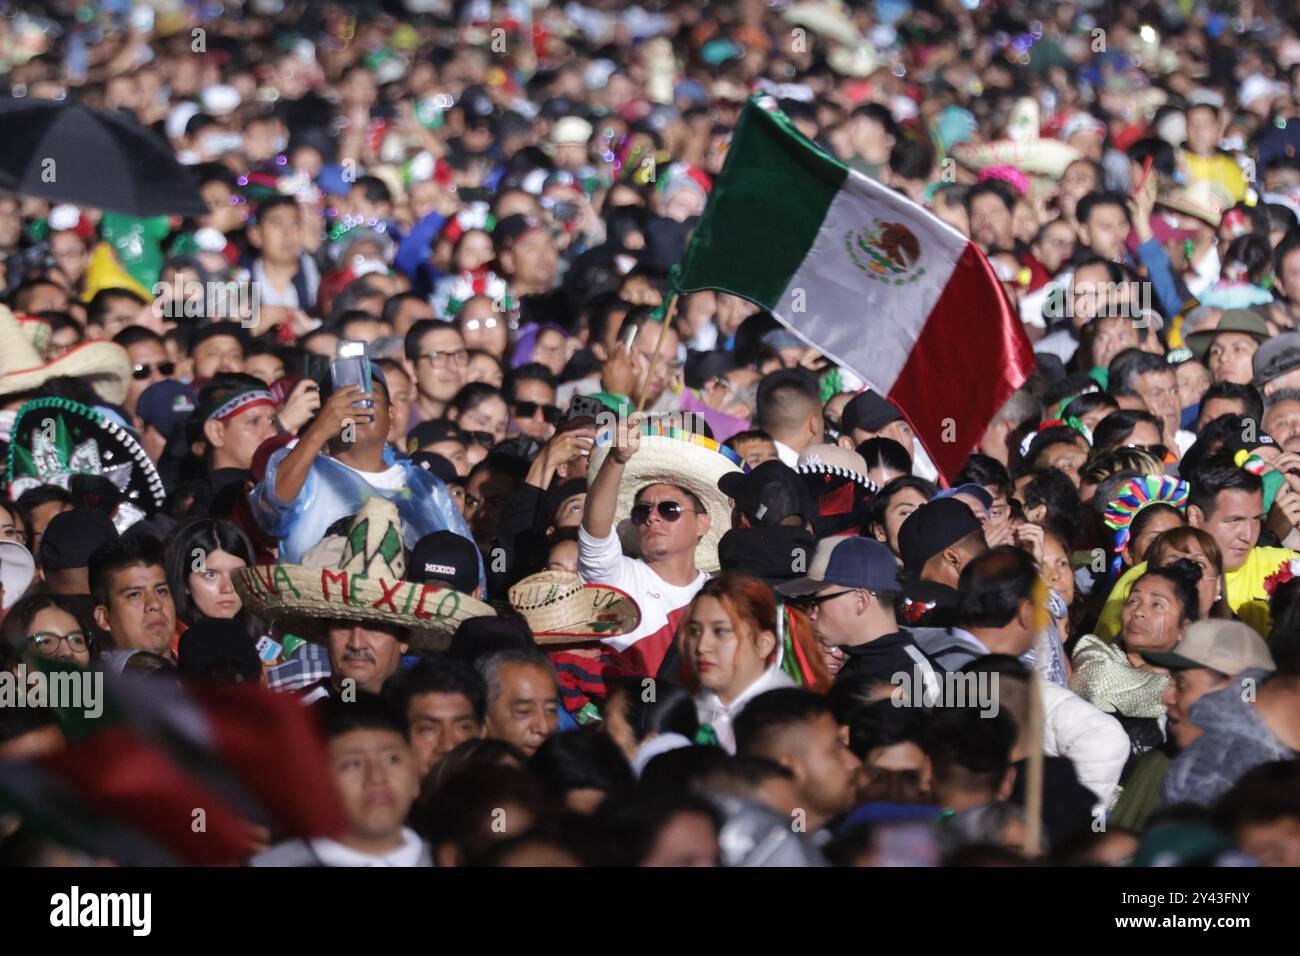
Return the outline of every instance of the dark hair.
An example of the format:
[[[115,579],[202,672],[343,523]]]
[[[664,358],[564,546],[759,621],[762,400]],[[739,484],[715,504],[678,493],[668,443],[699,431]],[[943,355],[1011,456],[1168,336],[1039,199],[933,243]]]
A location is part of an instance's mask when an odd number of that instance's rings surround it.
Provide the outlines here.
[[[483,678],[468,664],[445,653],[426,653],[412,666],[394,673],[384,684],[383,693],[403,714],[409,714],[409,708],[413,698],[426,694],[458,694],[468,699],[478,724],[484,723],[487,709],[487,690]]]
[[[912,469],[912,459],[903,446],[895,440],[881,436],[865,440],[857,446],[857,452],[865,461],[868,469],[878,468],[898,472],[905,476],[910,474]]]
[[[147,305],[146,300],[138,294],[128,289],[115,287],[101,289],[93,296],[87,306],[87,325],[102,326],[104,318],[110,310],[113,300],[125,298],[140,306]]]
[[[412,324],[404,339],[404,353],[407,360],[413,363],[417,362],[421,354],[421,344],[425,335],[433,331],[448,329],[454,332],[459,336],[460,332],[454,324],[434,319],[420,319]]]
[[[1174,374],[1174,369],[1162,356],[1136,348],[1128,348],[1121,351],[1112,358],[1107,370],[1108,382],[1113,394],[1116,389],[1135,389],[1141,375],[1153,373],[1162,373]]]
[[[558,382],[554,374],[544,365],[534,362],[530,362],[519,366],[511,372],[506,382],[506,394],[512,401],[515,397],[517,387],[520,382],[532,380],[540,381],[549,386],[553,391],[558,389]]]
[[[1018,471],[1020,475],[1037,468],[1037,460],[1048,447],[1058,444],[1070,444],[1083,447],[1086,451],[1088,447],[1087,439],[1079,432],[1070,426],[1063,425],[1044,428],[1037,432],[1021,460]]]
[[[616,861],[618,865],[639,866],[650,856],[664,828],[676,818],[684,814],[693,814],[708,820],[717,834],[721,829],[724,817],[706,798],[687,792],[657,791],[651,792],[639,792],[624,800],[611,800],[602,805],[597,814],[597,823],[603,835],[602,842],[616,849]]]
[[[464,385],[451,400],[450,407],[456,408],[458,418],[474,408],[493,398],[500,399],[504,404],[506,400],[500,389],[484,382],[471,382]]]
[[[994,488],[1003,497],[1010,498],[1014,489],[1010,475],[1006,467],[998,460],[985,454],[975,452],[970,455],[952,482],[954,486],[970,483]]]
[[[930,759],[936,783],[958,787],[966,791],[995,792],[1010,766],[1011,753],[1016,741],[1015,720],[1001,709],[992,719],[983,717],[978,709],[970,707],[938,708],[931,714],[926,726],[925,752]]]
[[[928,502],[939,492],[935,484],[919,476],[909,475],[900,475],[885,483],[871,500],[866,520],[865,527],[870,529],[873,525],[885,529],[885,515],[894,495],[903,490],[909,489],[919,492]]]
[[[545,803],[545,794],[534,776],[517,767],[493,763],[474,763],[463,767],[453,775],[444,778],[426,800],[423,796],[412,812],[412,825],[436,849],[449,842],[470,858],[485,852],[501,836],[493,830],[494,810],[512,805],[530,809],[542,807]],[[454,750],[443,762],[454,755]]]
[[[811,411],[821,409],[820,388],[815,377],[807,369],[796,368],[776,370],[763,377],[758,384],[754,420],[755,424],[770,434],[796,425]]]
[[[927,178],[934,167],[935,154],[932,146],[927,142],[918,138],[903,137],[898,139],[891,151],[888,163],[890,170],[895,174],[905,179],[918,180]]]
[[[194,570],[195,551],[201,552],[200,559],[204,562],[215,551],[224,551],[242,559],[249,568],[256,564],[253,548],[248,536],[238,525],[226,520],[197,519],[181,526],[168,543],[165,554],[167,579],[170,586],[178,620],[192,626],[201,615],[193,603],[188,584],[189,576]]]
[[[1063,419],[1076,418],[1081,420],[1086,415],[1100,408],[1107,407],[1114,411],[1119,411],[1120,407],[1114,397],[1104,392],[1097,391],[1082,394],[1075,397],[1061,410],[1060,414]]]
[[[1202,575],[1200,566],[1195,562],[1185,558],[1180,558],[1159,568],[1148,568],[1145,573],[1134,581],[1134,587],[1144,579],[1150,577],[1158,577],[1168,582],[1173,588],[1183,606],[1183,618],[1191,623],[1200,619],[1199,602],[1197,587]]]
[[[640,743],[650,734],[675,733],[693,739],[699,727],[698,715],[693,698],[685,688],[674,682],[663,680],[653,680],[653,696],[647,701],[644,693],[646,678],[634,677],[619,677],[608,681],[607,708],[617,695],[621,701],[620,712],[631,729],[635,740]]]
[[[415,292],[405,291],[393,294],[386,299],[381,311],[381,320],[394,327],[404,304],[412,301],[425,304],[427,299]]]
[[[116,344],[126,348],[144,342],[153,342],[161,347],[165,344],[163,338],[155,332],[141,326],[127,326],[114,335],[112,341]]]
[[[60,502],[70,507],[74,504],[71,494],[61,487],[46,484],[37,486],[24,491],[13,503],[13,508],[17,509],[29,532],[27,547],[34,551],[34,525],[33,514],[36,508],[54,502]]]
[[[1300,250],[1300,229],[1292,229],[1281,239],[1273,251],[1274,275],[1279,276],[1283,275],[1285,261],[1291,254]],[[1288,299],[1297,298],[1297,290],[1287,290]]]
[[[724,442],[724,446],[734,451],[736,450],[735,445],[743,442],[752,441],[766,441],[770,442],[774,441],[770,434],[760,429],[749,429],[734,434]]]
[[[1251,824],[1267,824],[1281,819],[1290,818],[1300,822],[1300,763],[1294,760],[1278,760],[1256,765],[1241,776],[1227,793],[1222,796],[1212,812],[1216,828],[1230,835]]]
[[[325,737],[331,740],[356,730],[389,730],[409,740],[409,725],[405,713],[394,707],[392,703],[380,695],[358,690],[354,700],[346,701],[329,697],[322,700],[319,705]]]
[[[1145,422],[1155,428],[1158,434],[1163,434],[1163,423],[1149,412],[1130,409],[1122,409],[1108,415],[1097,423],[1093,431],[1093,447],[1096,452],[1106,451],[1124,444],[1140,422]]]
[[[1130,545],[1138,539],[1143,533],[1147,524],[1160,515],[1171,514],[1178,518],[1181,524],[1186,525],[1187,521],[1184,510],[1163,502],[1154,502],[1143,507],[1132,519],[1129,529],[1129,539]],[[1136,562],[1136,554],[1133,558]]]
[[[1234,400],[1240,401],[1243,406],[1242,421],[1254,421],[1256,430],[1262,430],[1262,420],[1264,415],[1265,403],[1259,391],[1251,385],[1221,380],[1210,385],[1200,400],[1200,407],[1205,408],[1208,402],[1215,399]]]
[[[607,796],[619,794],[630,789],[634,783],[632,771],[622,752],[610,736],[593,725],[551,736],[539,748],[529,762],[528,768],[541,782],[552,799],[560,802],[568,791],[576,789],[594,789],[604,792]]]
[[[1131,218],[1128,207],[1126,197],[1115,191],[1098,190],[1090,193],[1082,197],[1078,202],[1076,208],[1076,221],[1081,224],[1086,224],[1092,211],[1103,206],[1116,206],[1121,210],[1127,221],[1131,223]]]
[[[858,708],[853,712],[849,724],[849,746],[854,754],[865,761],[872,750],[911,741],[923,748],[925,743],[924,711],[915,708],[899,707],[891,700],[877,700]]]
[[[1238,491],[1248,493],[1261,492],[1263,487],[1261,478],[1237,466],[1231,458],[1224,456],[1216,456],[1205,461],[1192,473],[1185,475],[1190,487],[1188,508],[1197,507],[1205,517],[1212,517],[1216,508],[1218,494],[1225,491]]]
[[[1167,141],[1156,136],[1147,136],[1132,143],[1126,151],[1127,158],[1142,166],[1149,157],[1152,161],[1152,171],[1170,179],[1177,172],[1177,154],[1173,146]]]
[[[132,534],[103,544],[92,552],[88,559],[89,586],[96,605],[110,606],[112,578],[120,571],[136,566],[166,568],[163,546],[157,539],[148,535]]]
[[[1223,255],[1223,269],[1234,263],[1239,263],[1245,267],[1247,281],[1257,286],[1262,285],[1268,276],[1272,260],[1268,237],[1255,233],[1248,233],[1232,239]]]
[[[1025,601],[1032,600],[1038,576],[1038,568],[1033,558],[1021,549],[1004,545],[992,549],[970,561],[961,572],[958,588],[957,617],[964,628],[999,628],[1007,626],[1014,618]]]
[[[85,604],[74,597],[45,592],[39,592],[19,598],[8,611],[0,627],[0,633],[3,637],[5,663],[17,663],[22,657],[26,647],[32,622],[41,611],[52,608],[62,611],[72,616],[87,639],[92,659],[98,657],[99,649],[94,639],[93,622],[87,619]],[[12,709],[0,706],[0,712]]]
[[[1018,197],[1014,187],[1004,181],[996,179],[989,179],[971,186],[965,197],[965,207],[969,216],[976,200],[985,195],[994,195],[1000,200],[1009,212],[1013,212]]]
[[[771,751],[779,734],[791,726],[805,724],[823,715],[833,716],[830,704],[824,696],[802,688],[781,688],[761,694],[750,701],[735,719],[734,725],[737,753],[773,757]]]
[[[1068,476],[1056,469],[1048,468],[1033,472],[1029,481],[1022,487],[1019,497],[1026,511],[1041,505],[1046,508],[1045,523],[1053,527],[1069,530],[1071,538],[1079,526],[1081,509],[1079,493]]]

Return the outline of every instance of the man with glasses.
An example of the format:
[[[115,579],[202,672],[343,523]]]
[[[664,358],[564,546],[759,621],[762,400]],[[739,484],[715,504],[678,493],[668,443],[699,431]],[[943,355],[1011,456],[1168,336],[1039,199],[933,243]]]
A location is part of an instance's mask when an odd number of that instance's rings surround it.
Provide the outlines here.
[[[1126,349],[1111,360],[1108,369],[1109,386],[1113,390],[1131,390],[1140,395],[1148,411],[1161,421],[1163,443],[1167,449],[1175,449],[1179,459],[1196,440],[1196,434],[1181,429],[1182,408],[1175,371],[1162,356],[1135,349]]]
[[[943,672],[919,647],[910,633],[899,628],[895,610],[900,598],[897,564],[891,552],[879,542],[861,537],[836,537],[820,541],[805,576],[777,586],[777,592],[805,611],[813,626],[814,634],[824,646],[842,648],[847,658],[835,681],[863,678],[885,685],[921,686],[938,688],[938,675]],[[914,673],[921,676],[914,683]]]
[[[406,336],[404,345],[406,358],[414,370],[417,396],[411,407],[410,422],[412,426],[422,422],[440,418],[445,414],[448,404],[464,384],[469,355],[461,335],[454,325],[436,320],[420,320],[413,325]]]

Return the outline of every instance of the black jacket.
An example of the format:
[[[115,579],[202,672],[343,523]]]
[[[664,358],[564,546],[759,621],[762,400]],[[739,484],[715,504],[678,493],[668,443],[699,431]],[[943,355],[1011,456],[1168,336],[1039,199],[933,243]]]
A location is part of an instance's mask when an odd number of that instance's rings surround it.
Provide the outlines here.
[[[859,677],[867,677],[886,684],[894,683],[895,675],[903,674],[909,682],[915,668],[919,666],[924,674],[927,669],[937,674],[943,673],[943,669],[924,653],[907,631],[897,631],[864,644],[842,648],[847,658],[845,665],[836,676],[836,682]]]

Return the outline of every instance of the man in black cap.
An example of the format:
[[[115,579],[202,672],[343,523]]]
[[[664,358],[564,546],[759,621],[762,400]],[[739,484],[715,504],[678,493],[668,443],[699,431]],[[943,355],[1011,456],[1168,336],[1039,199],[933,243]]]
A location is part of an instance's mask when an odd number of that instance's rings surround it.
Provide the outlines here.
[[[473,542],[452,531],[438,531],[425,536],[417,542],[411,553],[411,558],[407,566],[407,580],[420,583],[444,583],[459,592],[481,599],[482,591],[479,581],[479,553]]]
[[[944,498],[927,503],[908,516],[899,530],[899,549],[903,559],[904,601],[900,616],[909,625],[942,627],[951,623],[951,611],[957,604],[957,587],[962,571],[971,560],[986,551],[988,547],[979,521],[968,505],[956,498]]]
[[[441,456],[451,462],[457,474],[467,476],[469,469],[468,454],[469,438],[463,430],[453,422],[440,419],[422,422],[409,431],[406,440],[406,452],[413,457],[418,453],[432,453]]]
[[[841,648],[847,658],[835,680],[864,677],[884,685],[896,685],[901,674],[909,687],[925,686],[928,693],[937,693],[939,669],[919,647],[911,634],[899,628],[895,610],[901,599],[896,562],[887,547],[866,537],[838,537],[821,540],[805,576],[777,586],[775,591],[802,607],[812,623],[815,635],[824,646]]]
[[[809,527],[817,514],[817,507],[802,478],[791,468],[779,460],[765,461],[749,473],[733,472],[724,475],[718,482],[719,489],[733,500],[732,528],[788,526],[798,528]]]
[[[932,481],[936,480],[937,472],[922,447],[916,444],[912,429],[898,408],[890,401],[872,389],[866,389],[847,403],[842,412],[839,445],[854,451],[869,438],[882,437],[891,439],[899,443],[913,460],[913,473]]]
[[[101,545],[118,540],[119,535],[109,516],[98,508],[83,507],[60,513],[51,520],[41,540],[38,556],[40,574],[50,592],[61,595],[89,597],[90,591],[88,566],[90,555]]]

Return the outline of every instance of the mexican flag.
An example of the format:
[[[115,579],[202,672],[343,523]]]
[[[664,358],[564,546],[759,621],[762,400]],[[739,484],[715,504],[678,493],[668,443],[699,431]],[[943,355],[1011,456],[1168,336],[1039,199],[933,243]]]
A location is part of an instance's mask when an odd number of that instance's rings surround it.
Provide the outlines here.
[[[993,416],[1034,367],[1033,353],[1017,315],[986,258],[969,239],[906,198],[837,161],[798,132],[786,116],[756,97],[746,105],[734,132],[728,155],[675,278],[677,293],[709,289],[732,293],[760,304],[801,339],[855,374],[900,407],[944,477],[950,479],[977,445]]]
[[[58,711],[68,748],[33,760],[0,761],[0,810],[15,810],[27,825],[71,846],[123,865],[217,865],[243,862],[254,849],[254,827],[270,833],[273,839],[338,835],[347,824],[328,770],[328,759],[315,714],[294,696],[278,694],[251,683],[232,686],[178,685],[154,678],[102,673],[105,705],[98,717],[71,709]]]

